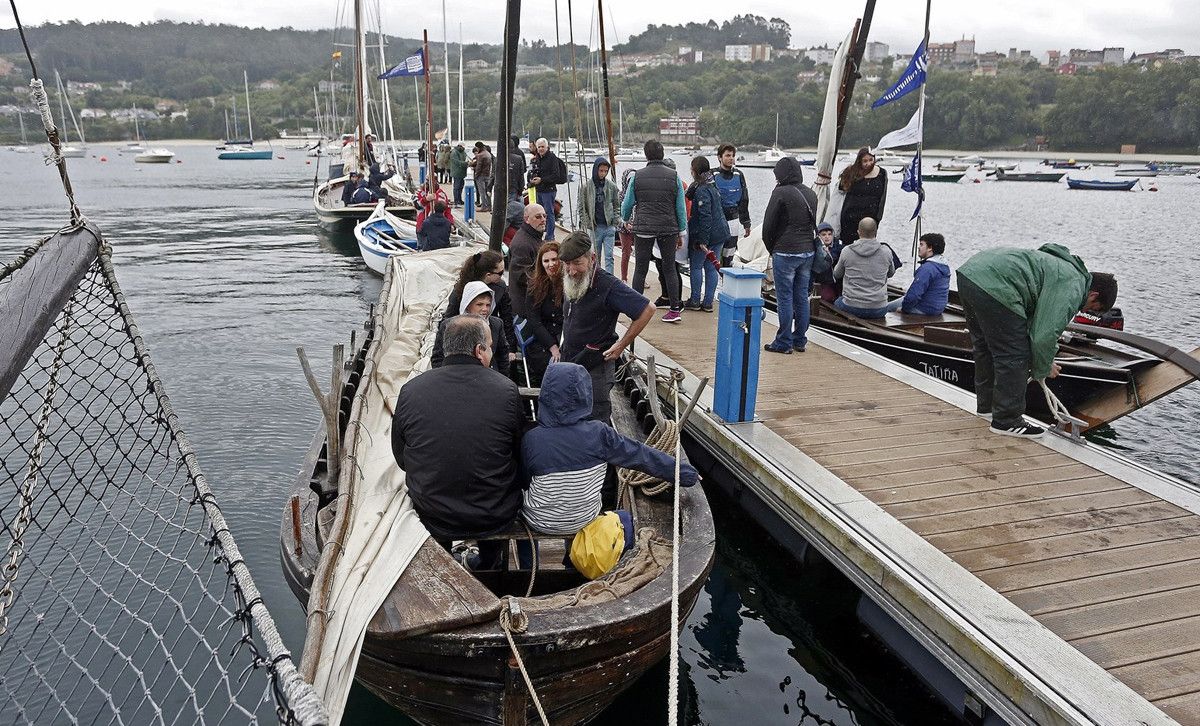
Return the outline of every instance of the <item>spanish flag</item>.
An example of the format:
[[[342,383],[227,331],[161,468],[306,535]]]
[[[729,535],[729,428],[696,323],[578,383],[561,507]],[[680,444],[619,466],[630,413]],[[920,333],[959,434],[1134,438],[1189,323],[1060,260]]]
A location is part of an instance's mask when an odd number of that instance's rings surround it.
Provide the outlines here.
[[[342,51],[338,50],[332,53],[332,59],[335,60],[339,60],[342,56]]]

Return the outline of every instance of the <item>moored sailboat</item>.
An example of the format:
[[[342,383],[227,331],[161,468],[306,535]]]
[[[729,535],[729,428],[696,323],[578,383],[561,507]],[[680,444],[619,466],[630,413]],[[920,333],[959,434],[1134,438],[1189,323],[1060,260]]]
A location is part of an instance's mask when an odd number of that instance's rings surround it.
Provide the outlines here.
[[[219,153],[217,159],[222,160],[269,160],[273,158],[273,150],[269,148],[265,149],[256,149],[253,145],[253,130],[248,87],[248,73],[243,70],[248,132],[248,141],[244,143],[240,140],[226,143],[240,146],[240,148],[226,148]]]

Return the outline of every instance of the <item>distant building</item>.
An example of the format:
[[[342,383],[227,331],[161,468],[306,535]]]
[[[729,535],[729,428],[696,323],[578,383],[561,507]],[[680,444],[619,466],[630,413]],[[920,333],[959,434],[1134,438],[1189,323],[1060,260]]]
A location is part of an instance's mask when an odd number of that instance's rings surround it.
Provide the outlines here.
[[[340,81],[334,82],[322,80],[318,84],[318,92],[324,94],[334,90],[339,93],[348,92],[350,88],[349,84]]]
[[[954,43],[931,43],[928,47],[927,51],[931,65],[949,65],[953,63],[954,55]]]
[[[695,49],[689,46],[679,46],[676,61],[680,64],[694,64],[703,62],[703,51]]]
[[[980,61],[976,68],[972,70],[971,75],[974,76],[991,76],[993,77],[998,75],[998,64],[993,62],[986,62]]]
[[[967,65],[975,62],[975,38],[969,39],[964,38],[954,42],[955,49],[954,52],[954,63],[961,65]]]
[[[659,120],[659,136],[661,141],[692,144],[700,139],[700,124],[699,115],[694,113],[679,112],[674,115]]]
[[[1076,63],[1070,62],[1059,63],[1056,69],[1056,72],[1063,75],[1075,75],[1079,69]]]
[[[94,119],[106,117],[110,114],[105,109],[85,108],[80,111],[79,115],[81,119]]]
[[[964,38],[948,43],[931,43],[928,48],[930,63],[934,65],[956,65],[963,66],[974,65],[976,61],[975,46],[975,38],[969,39]]]
[[[771,59],[772,47],[768,44],[753,44],[749,45],[725,45],[725,60],[741,62],[770,61]]]
[[[803,55],[818,65],[832,65],[836,54],[836,49],[830,48],[826,46],[808,48]]]
[[[83,95],[90,91],[98,91],[102,89],[100,83],[69,81],[66,83],[67,93],[74,95]]]
[[[1128,63],[1142,66],[1146,66],[1158,68],[1168,63],[1180,63],[1197,59],[1197,57],[1186,55],[1184,51],[1180,49],[1168,49],[1156,52],[1139,54],[1135,53],[1131,55]]]
[[[1049,69],[1057,69],[1061,62],[1061,51],[1057,50],[1047,50],[1045,64]]]
[[[267,79],[256,84],[256,89],[261,90],[277,90],[281,85],[275,80]]]
[[[15,68],[14,64],[6,59],[0,57],[0,76],[4,76],[10,74]],[[29,91],[26,87],[25,92]]]
[[[1102,65],[1124,65],[1126,61],[1124,47],[1105,47],[1102,52]]]
[[[817,69],[801,71],[796,75],[798,85],[802,85],[806,83],[819,83],[825,81],[826,75],[824,71]]]
[[[996,67],[1002,62],[1008,60],[1008,56],[1004,53],[992,51],[979,54],[976,57],[976,63],[977,67],[987,66]]]
[[[884,43],[871,41],[867,43],[864,56],[866,63],[879,63],[889,56],[889,46]]]
[[[1079,69],[1091,68],[1098,67],[1103,64],[1104,56],[1103,50],[1071,49],[1068,54],[1069,62]]]
[[[473,59],[465,63],[466,68],[473,70],[486,70],[492,65],[485,60],[479,59]]]

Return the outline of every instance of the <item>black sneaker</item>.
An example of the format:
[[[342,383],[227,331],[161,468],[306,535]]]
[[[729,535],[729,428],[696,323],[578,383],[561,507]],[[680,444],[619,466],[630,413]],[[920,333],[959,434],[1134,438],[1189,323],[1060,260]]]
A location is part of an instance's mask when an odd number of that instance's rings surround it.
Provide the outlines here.
[[[1008,428],[997,428],[994,424],[988,428],[993,433],[1001,435],[1023,438],[1040,438],[1044,433],[1044,429],[1040,427],[1026,424],[1020,424],[1016,426]]]
[[[698,311],[702,309],[701,303],[690,300],[684,301],[683,307],[685,310],[694,311]]]
[[[792,354],[792,349],[789,347],[776,347],[773,343],[769,343],[764,346],[764,350],[770,352],[784,354],[788,355]]]
[[[656,299],[654,303],[656,307],[660,307],[664,306],[669,305],[669,299],[665,296],[661,296]]]
[[[702,304],[700,307],[700,311],[707,313],[714,313],[714,307],[710,304],[706,305]]]

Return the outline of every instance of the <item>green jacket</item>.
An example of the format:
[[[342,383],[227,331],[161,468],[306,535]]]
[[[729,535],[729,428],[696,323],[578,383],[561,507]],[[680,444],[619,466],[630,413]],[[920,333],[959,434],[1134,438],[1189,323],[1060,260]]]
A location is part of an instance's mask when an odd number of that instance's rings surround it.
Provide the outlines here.
[[[1048,375],[1056,352],[1058,339],[1074,316],[1085,304],[1091,281],[1091,276],[1082,260],[1062,245],[1046,244],[1036,250],[1009,248],[994,248],[977,253],[959,268],[958,274],[977,286],[1005,307],[1027,321],[1032,354],[1031,371],[1034,379],[1043,379]]]
[[[580,188],[578,206],[579,229],[587,231],[591,236],[596,226],[595,222],[596,216],[595,211],[596,191],[594,179],[590,179]],[[609,174],[604,180],[604,201],[603,212],[605,216],[607,226],[617,226],[620,221],[620,216],[617,201],[619,190]]]
[[[451,153],[450,166],[451,176],[454,178],[463,178],[467,175],[468,162],[466,152],[464,148],[455,147]]]

